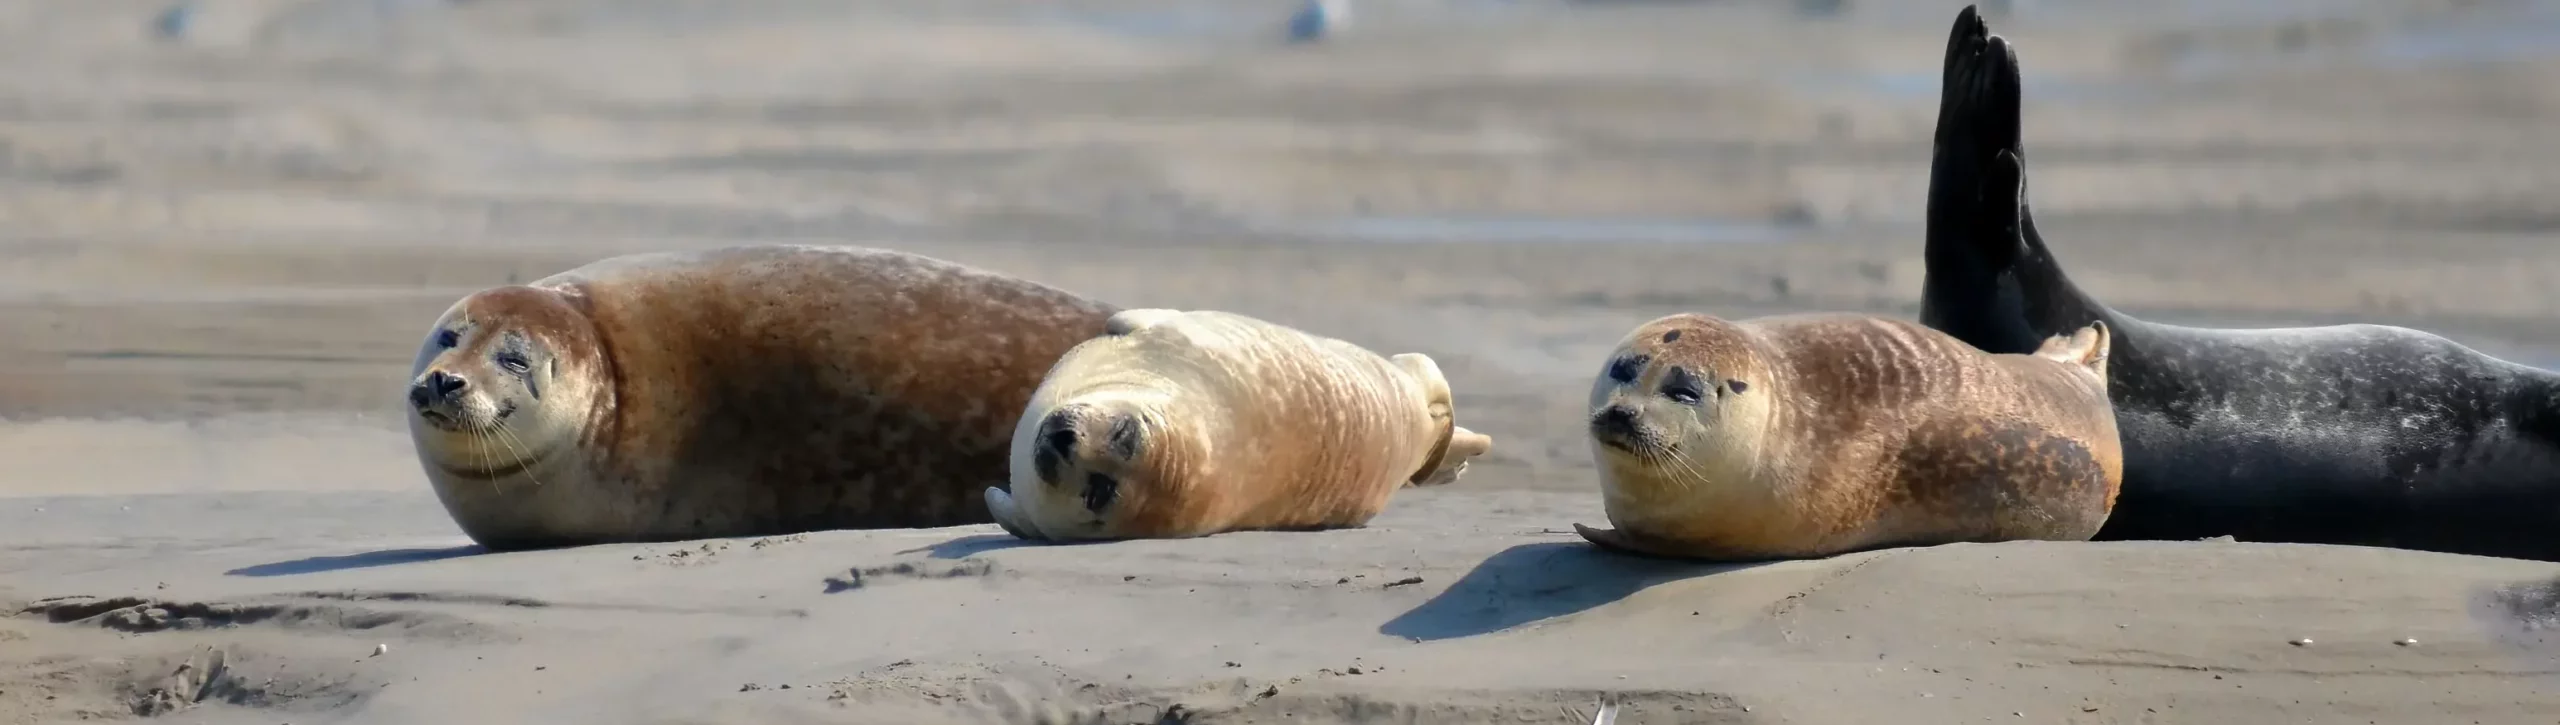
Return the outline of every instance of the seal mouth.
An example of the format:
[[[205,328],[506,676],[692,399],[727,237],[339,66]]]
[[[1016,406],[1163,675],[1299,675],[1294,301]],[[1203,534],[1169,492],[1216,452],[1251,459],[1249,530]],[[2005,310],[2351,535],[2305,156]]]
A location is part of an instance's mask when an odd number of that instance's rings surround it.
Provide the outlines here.
[[[465,417],[441,407],[431,406],[413,408],[414,414],[438,430],[455,433],[489,433],[504,425],[519,408],[513,400],[500,401],[496,410],[483,422],[476,425],[466,421]]]

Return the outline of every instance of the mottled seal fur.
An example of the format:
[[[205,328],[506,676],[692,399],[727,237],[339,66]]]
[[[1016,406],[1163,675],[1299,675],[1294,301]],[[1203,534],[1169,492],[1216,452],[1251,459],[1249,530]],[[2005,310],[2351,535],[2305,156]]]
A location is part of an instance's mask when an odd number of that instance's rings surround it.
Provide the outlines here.
[[[2440,336],[2400,327],[2365,324],[2283,329],[2210,329],[2147,322],[2104,305],[2072,282],[2039,232],[2025,198],[2019,72],[2014,49],[1968,9],[1959,16],[1949,42],[1929,201],[1922,322],[1988,351],[2027,350],[2045,335],[2102,320],[2116,332],[2111,390],[2128,466],[2120,504],[2097,539],[2191,539],[2225,535],[2248,541],[2349,544],[2560,561],[2560,425],[2560,375],[2488,356]]]
[[[1352,344],[1238,314],[1139,308],[1111,317],[1107,334],[1082,343],[1061,357],[1023,410],[1012,436],[1010,491],[986,488],[986,504],[1006,530],[1024,539],[1077,540],[1193,537],[1240,530],[1305,530],[1360,526],[1378,514],[1400,487],[1455,482],[1471,458],[1489,451],[1492,439],[1455,425],[1451,389],[1434,361],[1421,353],[1382,356]]]
[[[1585,538],[1606,548],[1663,556],[1734,561],[1819,557],[1883,547],[2012,540],[2085,540],[2106,521],[2123,471],[2117,436],[2106,398],[2108,330],[2100,324],[2051,340],[2032,355],[1991,355],[1912,322],[1862,315],[1825,313],[1730,321],[1699,314],[1671,315],[1636,328],[1610,355],[1591,392],[1589,427],[1612,531],[1575,525]]]
[[[1056,357],[1100,330],[1115,308],[1059,289],[922,256],[875,249],[776,245],[614,257],[527,284],[494,287],[460,299],[434,324],[417,356],[408,393],[410,430],[428,479],[453,519],[470,538],[493,549],[775,534],[824,529],[926,527],[988,522],[978,489],[1005,480],[1005,447],[1015,417]]]

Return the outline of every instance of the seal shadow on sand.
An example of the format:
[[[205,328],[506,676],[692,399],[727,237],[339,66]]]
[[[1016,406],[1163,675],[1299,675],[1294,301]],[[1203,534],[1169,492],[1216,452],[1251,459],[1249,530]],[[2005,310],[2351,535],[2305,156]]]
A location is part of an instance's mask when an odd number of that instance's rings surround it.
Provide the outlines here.
[[[964,536],[917,548],[896,552],[901,555],[910,553],[925,552],[933,559],[962,559],[984,552],[1035,545],[1053,545],[1057,542],[1037,542],[1023,540],[1009,534],[996,533]]]
[[[344,555],[318,556],[242,567],[227,571],[225,575],[256,577],[285,576],[439,560],[487,553],[485,549],[477,545],[463,545],[454,547],[393,549]]]
[[[1659,584],[1762,566],[1770,562],[1715,564],[1646,557],[1608,551],[1580,541],[1524,544],[1494,554],[1438,595],[1380,626],[1379,633],[1423,641],[1449,639],[1484,634],[1595,608]]]

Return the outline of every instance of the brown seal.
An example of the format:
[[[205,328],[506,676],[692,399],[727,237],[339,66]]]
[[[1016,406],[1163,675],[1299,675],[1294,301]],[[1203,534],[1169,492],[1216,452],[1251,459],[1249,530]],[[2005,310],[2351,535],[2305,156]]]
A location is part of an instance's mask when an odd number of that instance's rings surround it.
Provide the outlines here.
[[[2123,471],[2120,444],[2106,390],[2107,327],[2096,324],[2049,340],[2035,354],[1986,354],[1920,324],[1860,314],[1805,314],[1732,321],[1680,313],[1638,327],[1611,355],[1591,394],[1589,422],[1612,530],[1575,526],[1586,539],[1606,548],[1663,556],[1724,560],[1809,558],[1883,547],[2027,539],[2087,540],[2110,513]]]
[[[416,360],[409,392],[410,428],[428,479],[458,526],[475,541],[493,549],[775,534],[824,529],[926,527],[990,522],[978,489],[1005,479],[1005,447],[1016,416],[1057,356],[1101,330],[1114,307],[1050,287],[919,255],[865,248],[759,245],[686,253],[653,253],[607,259],[524,285],[492,288],[461,299],[436,322]]]
[[[1193,537],[1240,530],[1304,530],[1360,526],[1378,514],[1401,487],[1455,482],[1471,458],[1489,451],[1492,439],[1455,425],[1451,389],[1433,359],[1415,352],[1384,357],[1356,345],[1233,313],[1144,309],[1118,313],[1107,322],[1107,332],[1063,355],[1023,410],[1012,437],[1011,491],[986,488],[986,504],[1004,529],[1024,539],[1073,540]]]

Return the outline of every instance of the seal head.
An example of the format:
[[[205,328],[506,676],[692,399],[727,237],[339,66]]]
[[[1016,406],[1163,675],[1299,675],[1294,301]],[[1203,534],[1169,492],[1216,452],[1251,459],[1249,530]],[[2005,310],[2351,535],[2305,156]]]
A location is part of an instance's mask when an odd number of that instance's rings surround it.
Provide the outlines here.
[[[1774,412],[1771,396],[1782,394],[1751,333],[1729,322],[1704,315],[1681,314],[1656,320],[1635,330],[1609,358],[1591,393],[1588,425],[1599,461],[1613,468],[1656,470],[1664,468],[1689,471],[1709,486],[1744,484],[1752,476],[1747,464],[1759,458]],[[1655,498],[1645,485],[1616,491],[1640,499]],[[1656,481],[1653,475],[1621,480]],[[1740,464],[1737,470],[1717,470]]]
[[[406,397],[412,434],[429,464],[453,479],[501,484],[519,481],[538,483],[546,466],[574,456],[595,412],[612,393],[595,326],[569,296],[555,290],[507,285],[476,293],[456,303],[435,323],[415,361]]]
[[[1134,387],[1092,392],[1024,423],[1031,426],[1030,481],[1018,477],[1013,496],[994,488],[987,489],[990,509],[998,523],[1019,538],[1072,539],[1118,538],[1134,517],[1157,518],[1146,513],[1161,508],[1151,499],[1166,498],[1165,482],[1182,480],[1181,475],[1166,475],[1190,460],[1196,439],[1178,434],[1156,404],[1164,394]],[[1016,506],[1017,501],[1036,508],[1029,513]]]

